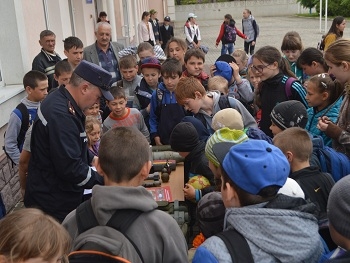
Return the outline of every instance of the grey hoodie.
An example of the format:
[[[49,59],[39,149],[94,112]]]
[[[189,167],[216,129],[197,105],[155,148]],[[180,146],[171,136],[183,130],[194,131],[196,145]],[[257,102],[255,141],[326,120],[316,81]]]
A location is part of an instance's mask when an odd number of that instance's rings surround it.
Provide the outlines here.
[[[242,29],[243,33],[248,37],[243,41],[250,43],[248,42],[256,41],[257,36],[255,31],[254,28],[253,21],[255,21],[254,17],[251,14],[247,19],[243,18],[242,21]]]
[[[139,249],[144,259],[144,263],[165,262],[175,263],[182,262],[187,262],[187,245],[183,234],[175,220],[169,214],[156,209],[157,205],[152,196],[143,186],[135,187],[107,186],[103,186],[95,185],[92,190],[92,195],[91,202],[94,213],[98,222],[102,225],[106,224],[116,209],[136,209],[145,212],[140,215],[130,227],[126,233],[130,239],[134,242]],[[62,224],[68,231],[73,240],[77,238],[77,230],[75,210],[66,217]]]
[[[236,109],[242,116],[244,127],[245,128],[251,127],[253,128],[257,128],[257,124],[255,120],[242,103],[236,99],[232,97],[229,97],[229,101],[231,106],[231,108]],[[211,115],[207,114],[204,110],[200,109],[196,116],[197,118],[197,115],[202,115],[204,118],[206,122],[206,128],[211,131],[211,125],[213,116],[219,111],[221,110],[220,106],[219,105],[219,100],[221,95],[219,91],[211,91],[206,95],[213,98],[213,110]]]
[[[320,237],[318,233],[318,226],[316,218],[311,214],[294,210],[287,209],[263,208],[267,203],[237,208],[227,208],[225,216],[225,223],[224,230],[230,229],[234,228],[245,237],[249,245],[254,261],[255,262],[284,262],[293,263],[306,262],[308,263],[317,262],[321,255],[323,248]],[[211,252],[220,263],[226,262],[231,263],[232,261],[227,249],[222,240],[216,236],[212,236],[201,245]]]
[[[22,123],[22,119],[17,115],[21,112],[19,110],[15,109],[15,110],[11,112],[10,118],[8,123],[7,130],[5,136],[4,143],[6,151],[9,155],[15,164],[19,164],[20,154],[20,150],[18,147],[17,142],[17,138],[20,132]],[[21,101],[27,108],[28,109],[29,119],[29,124],[30,126],[33,122],[37,114],[37,110],[40,104],[40,102],[36,102],[30,101],[26,97],[21,100]]]

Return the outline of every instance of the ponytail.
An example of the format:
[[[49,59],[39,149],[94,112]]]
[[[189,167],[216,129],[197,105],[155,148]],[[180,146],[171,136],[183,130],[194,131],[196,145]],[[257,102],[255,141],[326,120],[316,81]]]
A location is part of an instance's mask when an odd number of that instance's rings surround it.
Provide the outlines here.
[[[292,71],[290,67],[290,65],[286,58],[284,58],[282,57],[279,63],[277,64],[279,64],[279,68],[282,72],[284,74],[288,76],[288,77],[292,77],[297,79],[297,77]]]

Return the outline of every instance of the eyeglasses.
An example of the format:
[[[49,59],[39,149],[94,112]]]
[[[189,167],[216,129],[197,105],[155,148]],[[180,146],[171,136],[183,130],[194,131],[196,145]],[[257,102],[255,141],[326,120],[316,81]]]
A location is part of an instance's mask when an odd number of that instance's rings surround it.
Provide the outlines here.
[[[265,65],[261,64],[263,65],[256,65],[258,66],[253,65],[251,66],[253,70],[254,69],[255,72],[262,73],[264,69],[265,68],[266,68],[272,64]]]

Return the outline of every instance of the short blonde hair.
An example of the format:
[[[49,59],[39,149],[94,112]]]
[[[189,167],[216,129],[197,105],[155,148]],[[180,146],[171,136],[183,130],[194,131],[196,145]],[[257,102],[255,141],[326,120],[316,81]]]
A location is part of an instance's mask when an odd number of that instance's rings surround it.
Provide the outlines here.
[[[290,127],[279,133],[274,136],[273,140],[273,144],[277,147],[284,153],[288,151],[292,152],[295,158],[301,161],[308,161],[312,153],[312,142],[310,136],[306,130],[299,127]]]
[[[238,58],[236,57],[240,58],[240,60],[244,63],[248,61],[249,57],[246,52],[242,49],[235,49],[235,50],[232,54],[232,56]]]
[[[0,222],[0,254],[6,257],[9,262],[17,262],[39,257],[47,261],[53,260],[55,256],[62,254],[64,261],[62,262],[68,262],[67,256],[71,247],[71,239],[68,233],[63,226],[50,216],[37,209],[31,208],[25,208],[13,212],[5,216]]]
[[[228,94],[229,90],[228,89],[228,82],[224,77],[220,76],[216,75],[218,76],[214,76],[210,78],[209,77],[208,84],[208,89],[209,91],[216,90],[220,91],[220,93],[224,94]]]

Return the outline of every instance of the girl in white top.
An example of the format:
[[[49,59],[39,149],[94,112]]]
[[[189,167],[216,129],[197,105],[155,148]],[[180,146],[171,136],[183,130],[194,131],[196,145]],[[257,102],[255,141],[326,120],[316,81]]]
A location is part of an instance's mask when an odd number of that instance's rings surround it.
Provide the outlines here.
[[[138,34],[139,42],[149,42],[153,47],[155,44],[155,39],[152,26],[150,22],[149,21],[150,17],[150,13],[146,11],[142,13],[142,20],[138,25]]]
[[[184,30],[186,37],[187,44],[191,47],[199,48],[200,46],[201,37],[199,28],[197,24],[196,23],[196,18],[197,16],[193,13],[189,13],[188,18],[188,19],[185,24],[184,29]]]

